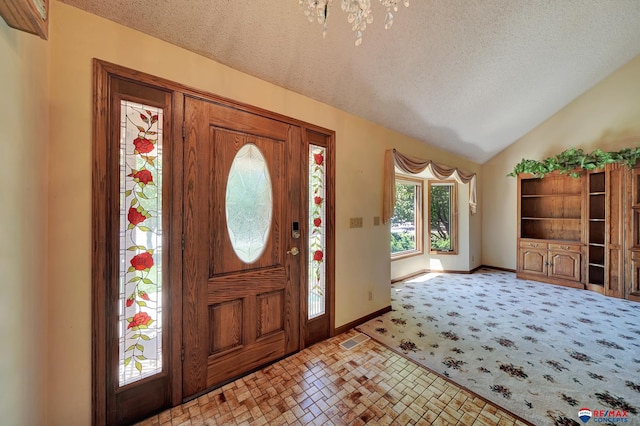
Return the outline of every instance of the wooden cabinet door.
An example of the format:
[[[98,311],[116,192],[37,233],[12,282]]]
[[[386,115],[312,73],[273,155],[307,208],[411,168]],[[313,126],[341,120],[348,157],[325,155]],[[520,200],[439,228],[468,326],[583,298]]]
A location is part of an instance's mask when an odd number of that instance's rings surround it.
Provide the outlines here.
[[[626,299],[635,301],[640,302],[640,252],[636,251],[632,251],[629,257],[630,261],[629,269],[631,276],[627,277],[626,284]]]
[[[627,192],[627,200],[630,204],[627,209],[625,226],[626,230],[626,241],[627,249],[624,255],[626,265],[625,288],[625,298],[631,300],[640,302],[640,167],[636,166],[632,170],[627,179],[627,185],[631,190]]]
[[[519,253],[520,257],[519,262],[520,268],[520,272],[532,275],[538,275],[542,277],[547,276],[547,252],[546,248],[544,249],[521,247]]]
[[[574,281],[580,281],[581,277],[581,254],[576,252],[572,252],[561,250],[549,250],[549,277]]]

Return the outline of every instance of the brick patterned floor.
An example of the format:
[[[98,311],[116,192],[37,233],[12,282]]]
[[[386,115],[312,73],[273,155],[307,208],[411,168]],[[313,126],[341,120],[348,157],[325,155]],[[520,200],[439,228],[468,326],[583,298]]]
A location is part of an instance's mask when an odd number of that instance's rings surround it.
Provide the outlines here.
[[[353,330],[306,349],[279,362],[237,380],[187,403],[165,411],[142,422],[140,426],[163,425],[332,425],[461,425],[468,426],[491,425],[525,425],[529,424],[505,412],[475,395],[434,374],[372,340],[367,340],[349,350],[343,348],[340,343],[359,334]]]

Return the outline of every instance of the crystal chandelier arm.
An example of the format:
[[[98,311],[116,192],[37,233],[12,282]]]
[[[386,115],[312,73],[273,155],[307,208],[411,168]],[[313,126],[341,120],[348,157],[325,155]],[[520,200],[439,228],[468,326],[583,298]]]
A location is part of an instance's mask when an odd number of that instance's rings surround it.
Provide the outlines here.
[[[355,46],[359,46],[362,42],[363,31],[366,29],[367,24],[371,24],[373,20],[371,5],[371,0],[341,0],[341,8],[347,15],[347,19],[348,23],[352,24],[352,29],[356,34]],[[323,38],[326,37],[327,29],[327,20],[329,12],[329,8],[332,0],[299,0],[299,4],[303,9],[305,16],[307,16],[310,22],[316,21],[323,26]],[[380,2],[387,10],[384,27],[385,29],[389,29],[392,25],[394,16],[392,12],[397,12],[399,3],[401,2],[405,7],[409,7],[409,0],[380,0]]]
[[[387,15],[386,13],[384,28],[389,29],[393,24],[393,20],[394,16],[392,12],[398,12],[398,6],[401,0],[380,0],[381,4],[387,9]],[[402,2],[405,7],[409,7],[409,0],[403,0]]]

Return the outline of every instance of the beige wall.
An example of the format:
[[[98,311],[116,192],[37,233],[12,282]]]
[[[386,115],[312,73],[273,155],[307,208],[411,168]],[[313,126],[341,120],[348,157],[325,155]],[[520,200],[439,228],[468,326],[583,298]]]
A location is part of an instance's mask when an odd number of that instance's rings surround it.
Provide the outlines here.
[[[335,130],[337,150],[336,260],[336,326],[344,325],[390,304],[389,228],[385,226],[373,227],[373,216],[381,216],[383,155],[385,149],[395,147],[408,154],[475,171],[480,167],[328,106],[246,75],[197,55],[58,2],[53,2],[50,44],[51,52],[50,229],[49,260],[50,264],[49,331],[49,425],[87,425],[90,419],[91,321],[90,302],[91,288],[91,154],[92,76],[91,61],[94,57],[145,72]],[[365,226],[360,229],[348,229],[349,217],[363,217]],[[471,233],[479,238],[479,221]],[[373,301],[368,301],[368,291],[373,292]]]
[[[516,269],[517,197],[516,178],[505,177],[522,158],[540,160],[557,154],[570,147],[582,148],[589,153],[599,147],[606,151],[616,151],[625,147],[636,147],[640,145],[640,55],[585,93],[546,121],[482,166],[483,178],[482,264]]]
[[[10,28],[0,18],[0,193],[2,197],[0,204],[0,343],[0,423],[8,426],[36,425],[45,424],[46,348],[47,246],[47,160],[49,113],[47,102],[49,90],[48,75],[49,44],[37,37]]]

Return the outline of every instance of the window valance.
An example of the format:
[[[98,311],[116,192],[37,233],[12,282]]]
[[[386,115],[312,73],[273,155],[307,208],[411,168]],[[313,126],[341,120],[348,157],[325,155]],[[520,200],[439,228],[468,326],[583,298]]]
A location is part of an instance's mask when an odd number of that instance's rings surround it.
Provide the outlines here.
[[[423,160],[409,157],[398,152],[394,149],[385,151],[383,199],[383,223],[388,223],[393,215],[395,203],[395,166],[406,173],[413,174],[417,174],[427,169],[433,176],[439,180],[444,180],[452,177],[460,183],[466,184],[469,183],[469,205],[471,214],[476,214],[476,174],[468,172],[452,167],[435,163],[430,160]]]

